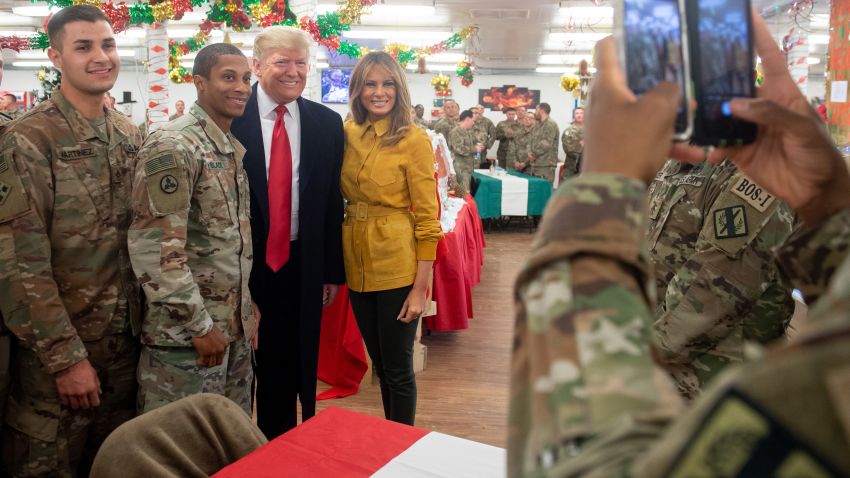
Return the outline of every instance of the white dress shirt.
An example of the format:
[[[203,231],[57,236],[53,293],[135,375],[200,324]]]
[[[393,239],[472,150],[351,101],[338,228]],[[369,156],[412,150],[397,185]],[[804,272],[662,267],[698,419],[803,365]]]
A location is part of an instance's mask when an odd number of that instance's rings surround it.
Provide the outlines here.
[[[289,139],[292,157],[292,188],[291,211],[291,241],[298,240],[299,198],[299,178],[301,125],[300,124],[300,115],[297,100],[286,104],[287,112],[284,117],[284,123]],[[278,105],[263,89],[258,83],[257,93],[258,108],[262,132],[266,169],[267,180],[270,168],[270,157],[274,127],[277,116],[275,109]]]

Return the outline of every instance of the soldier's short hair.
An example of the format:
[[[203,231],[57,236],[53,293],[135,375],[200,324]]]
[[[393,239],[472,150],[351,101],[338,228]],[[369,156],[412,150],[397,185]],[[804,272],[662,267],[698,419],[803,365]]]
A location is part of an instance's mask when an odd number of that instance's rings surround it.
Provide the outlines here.
[[[89,5],[73,5],[62,9],[51,17],[47,25],[47,33],[51,47],[57,50],[61,49],[62,36],[65,26],[69,23],[81,21],[93,23],[100,21],[104,21],[111,25],[110,21],[103,11],[99,8]]]
[[[253,48],[253,57],[255,61],[261,61],[267,50],[279,48],[301,50],[305,50],[309,57],[309,52],[313,42],[309,34],[297,28],[285,26],[271,26],[266,28],[255,37]]]
[[[219,57],[225,55],[236,55],[245,57],[244,53],[235,46],[228,43],[215,43],[204,47],[198,53],[194,61],[192,72],[192,76],[200,76],[209,79],[212,68],[217,62]]]
[[[514,112],[516,111],[515,109],[510,107],[503,108],[502,112],[506,114],[510,112]]]
[[[551,108],[549,104],[544,102],[545,103],[540,103],[538,106],[538,108],[545,112],[547,115],[551,113]]]
[[[466,118],[470,118],[474,116],[471,110],[465,110],[460,113],[459,120],[462,121],[466,119]]]

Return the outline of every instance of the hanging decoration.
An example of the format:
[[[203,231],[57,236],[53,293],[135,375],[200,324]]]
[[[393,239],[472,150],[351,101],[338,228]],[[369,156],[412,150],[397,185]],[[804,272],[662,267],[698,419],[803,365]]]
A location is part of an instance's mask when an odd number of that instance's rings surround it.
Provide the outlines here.
[[[448,75],[442,74],[434,75],[431,79],[431,85],[433,86],[436,96],[440,97],[444,97],[451,96],[452,92],[449,87],[451,79]]]
[[[572,92],[576,90],[579,86],[580,82],[578,78],[565,73],[566,74],[562,75],[560,80],[562,89],[567,92]]]
[[[199,31],[189,39],[179,42],[169,41],[169,64],[171,81],[178,82],[192,81],[188,71],[179,65],[179,58],[203,47],[209,39],[211,31],[224,25],[237,32],[249,29],[255,24],[261,27],[276,25],[286,25],[300,28],[310,34],[316,42],[330,50],[356,59],[368,53],[368,48],[341,39],[341,35],[361,20],[379,0],[342,0],[337,3],[337,9],[333,12],[320,15],[314,19],[303,17],[299,19],[289,10],[286,0],[151,0],[128,5],[125,1],[103,0],[47,0],[48,6],[63,7],[78,4],[88,4],[100,7],[113,24],[113,30],[118,33],[129,28],[181,19],[183,15],[206,3],[210,6],[206,19],[199,25]],[[385,50],[404,65],[417,60],[458,46],[477,32],[477,27],[468,26],[444,40],[428,47],[414,48],[398,43],[387,45]],[[17,51],[45,49],[50,45],[45,33],[39,33],[34,36],[23,37],[19,36],[0,37],[0,47]],[[464,69],[462,78],[467,86],[472,83],[475,68]]]
[[[473,82],[474,78],[474,64],[468,59],[464,59],[457,63],[456,75],[461,79],[461,84],[466,87],[470,86]]]
[[[41,86],[41,91],[33,91],[33,95],[36,99],[37,103],[48,99],[59,86],[61,82],[61,71],[54,67],[42,67],[36,74],[37,78]]]

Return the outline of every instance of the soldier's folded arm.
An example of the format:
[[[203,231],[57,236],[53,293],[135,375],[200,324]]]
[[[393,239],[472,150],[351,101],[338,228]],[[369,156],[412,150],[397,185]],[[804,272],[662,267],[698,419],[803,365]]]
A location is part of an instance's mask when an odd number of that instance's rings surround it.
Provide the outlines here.
[[[179,317],[188,333],[193,337],[199,337],[208,333],[213,327],[213,320],[204,306],[202,297],[188,264],[185,250],[191,193],[200,173],[199,168],[191,153],[175,141],[169,140],[151,148],[144,148],[140,151],[136,169],[132,195],[133,220],[128,233],[129,252],[133,269],[142,286],[148,301],[157,305],[170,312],[172,318]]]
[[[645,228],[644,185],[639,181],[609,174],[591,173],[565,183],[548,208],[530,258],[517,280],[515,298],[518,308],[514,339],[509,420],[509,476],[580,476],[589,471],[608,477],[637,457],[664,429],[659,426],[681,411],[681,402],[667,374],[653,362],[650,351],[652,319],[647,257],[643,237]],[[591,441],[610,430],[621,430],[624,424],[640,424],[639,433],[628,427],[626,444],[616,443],[621,437],[611,435],[603,441]],[[607,443],[601,454],[579,454],[585,446]]]
[[[54,279],[51,260],[51,242],[48,234],[47,223],[54,212],[54,194],[49,159],[32,143],[18,134],[8,133],[0,145],[0,311],[8,328],[16,335],[23,345],[35,351],[44,367],[51,373],[59,372],[86,358],[88,354],[60,297],[58,285]]]

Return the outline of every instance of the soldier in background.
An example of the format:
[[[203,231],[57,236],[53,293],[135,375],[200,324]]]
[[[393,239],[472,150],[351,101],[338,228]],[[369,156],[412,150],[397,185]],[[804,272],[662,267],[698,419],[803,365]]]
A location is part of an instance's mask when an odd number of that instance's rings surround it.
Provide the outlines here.
[[[412,111],[414,112],[413,122],[425,130],[430,129],[431,125],[428,121],[424,119],[424,114],[425,110],[422,104],[418,104],[413,107]]]
[[[0,99],[0,113],[2,113],[8,118],[15,119],[21,115],[21,111],[17,108],[17,98],[14,94],[10,93],[5,93]]]
[[[584,146],[582,137],[584,117],[584,108],[580,107],[576,107],[573,111],[573,116],[574,120],[564,131],[561,137],[562,148],[565,154],[565,160],[561,176],[561,180],[565,180],[579,173],[581,158]]]
[[[513,168],[518,171],[526,173],[530,173],[529,160],[532,136],[538,125],[535,114],[531,112],[527,112],[524,116],[521,130],[515,139],[516,148],[513,161]]]
[[[744,360],[744,342],[751,341],[766,344],[783,336],[793,314],[794,306],[790,285],[783,277],[770,252],[791,234],[795,215],[788,207],[750,179],[741,174],[732,163],[688,165],[670,159],[649,188],[650,213],[647,234],[658,294],[655,329],[660,361],[674,378],[683,396],[693,399],[708,381],[729,364]]]
[[[470,109],[474,116],[474,123],[473,128],[477,141],[485,146],[484,150],[485,152],[491,148],[497,138],[497,133],[496,128],[492,121],[483,115],[484,109],[483,105],[479,104]],[[483,159],[486,159],[486,154],[483,154]]]
[[[470,190],[470,183],[473,170],[477,167],[475,157],[477,153],[481,153],[484,149],[483,144],[477,142],[473,128],[474,124],[473,112],[466,110],[459,114],[459,124],[450,133],[448,142],[454,165],[456,182],[456,196],[463,198]]]
[[[133,190],[134,219],[129,232],[130,255],[134,270],[144,290],[147,305],[142,328],[142,349],[139,370],[139,412],[144,413],[189,395],[205,392],[217,393],[234,400],[249,416],[252,411],[252,340],[256,339],[258,313],[251,301],[248,282],[253,256],[250,230],[248,181],[242,163],[245,149],[229,132],[232,119],[242,115],[251,91],[251,70],[245,55],[233,45],[220,43],[204,47],[195,58],[193,73],[198,99],[188,114],[162,127],[151,135],[140,152]]]
[[[135,415],[136,375],[140,311],[139,288],[131,269],[126,236],[131,217],[129,204],[133,167],[141,139],[135,126],[124,116],[104,107],[104,93],[113,87],[120,67],[115,38],[106,15],[98,8],[82,5],[66,7],[53,15],[46,26],[51,45],[47,53],[54,65],[62,70],[63,84],[51,97],[7,127],[0,142],[0,312],[20,343],[14,362],[13,382],[3,434],[3,459],[8,472],[16,476],[85,476],[99,445],[112,430]]]
[[[175,104],[175,113],[169,117],[169,121],[172,121],[184,115],[185,105],[185,103],[181,100],[177,100]]]
[[[443,117],[433,125],[432,129],[438,133],[442,134],[447,141],[449,140],[449,134],[454,128],[458,126],[460,110],[458,103],[451,99],[445,99],[443,105]]]
[[[531,175],[545,179],[552,184],[558,159],[558,144],[560,133],[558,126],[550,117],[551,108],[548,103],[540,103],[535,110],[535,117],[539,123],[532,133],[530,144],[530,152],[528,158],[531,168]]]
[[[510,149],[516,135],[519,131],[519,124],[517,120],[517,112],[512,108],[505,108],[504,112],[506,116],[506,120],[499,122],[496,128],[496,133],[495,137],[499,140],[499,145],[497,151],[497,159],[499,165],[504,165],[507,169],[507,160]]]
[[[767,76],[757,98],[731,101],[733,116],[758,123],[761,133],[755,145],[721,149],[708,155],[713,164],[731,156],[746,175],[796,209],[803,223],[778,252],[783,270],[814,304],[807,324],[790,346],[768,350],[763,360],[728,369],[685,411],[664,371],[655,365],[652,353],[653,292],[645,243],[645,187],[672,147],[670,137],[679,96],[673,83],[664,83],[637,99],[628,93],[611,38],[596,45],[598,71],[591,94],[583,174],[565,183],[548,208],[531,256],[518,280],[515,295],[518,307],[512,368],[508,476],[783,476],[850,476],[847,424],[842,418],[850,402],[846,390],[850,360],[850,321],[845,309],[850,296],[850,196],[850,174],[786,69],[784,57],[761,18],[754,15],[755,42]],[[705,158],[701,150],[677,144],[672,154],[695,163]]]

